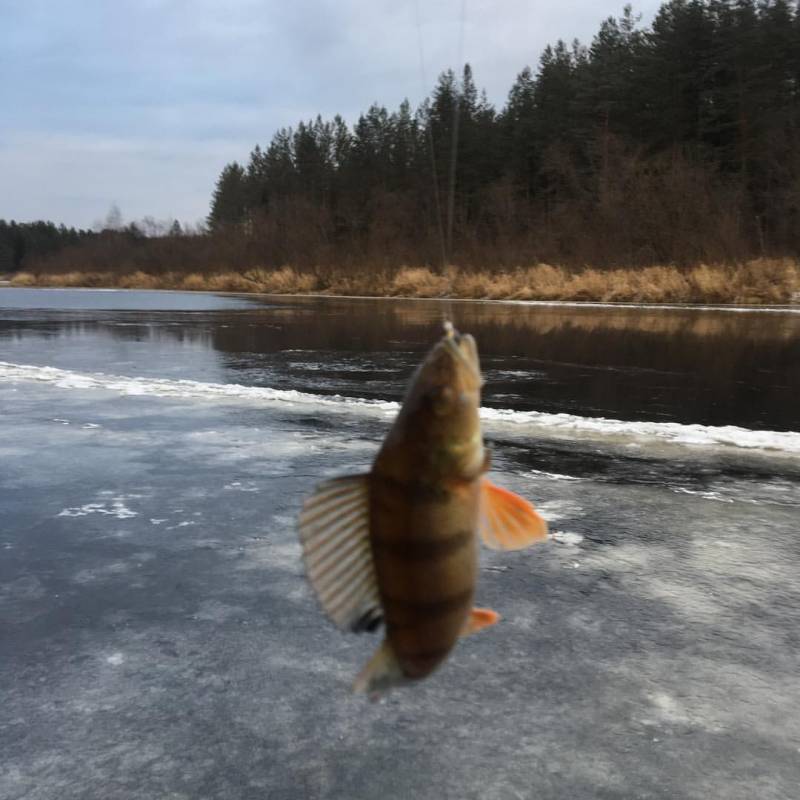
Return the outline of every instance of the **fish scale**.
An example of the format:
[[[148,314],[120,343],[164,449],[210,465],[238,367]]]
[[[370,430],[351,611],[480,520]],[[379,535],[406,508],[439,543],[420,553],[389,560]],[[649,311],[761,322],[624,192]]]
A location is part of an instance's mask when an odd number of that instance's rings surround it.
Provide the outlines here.
[[[483,445],[479,414],[482,380],[475,341],[470,335],[460,335],[450,323],[444,323],[444,333],[412,376],[403,404],[368,473],[334,479],[321,485],[305,503],[299,519],[299,533],[309,580],[325,613],[342,629],[355,632],[374,631],[383,620],[386,637],[354,683],[354,689],[372,694],[427,677],[441,665],[460,638],[495,623],[500,617],[488,609],[473,608],[478,574],[478,537],[494,549],[519,549],[547,538],[547,525],[526,500],[491,483],[485,476],[490,461]]]

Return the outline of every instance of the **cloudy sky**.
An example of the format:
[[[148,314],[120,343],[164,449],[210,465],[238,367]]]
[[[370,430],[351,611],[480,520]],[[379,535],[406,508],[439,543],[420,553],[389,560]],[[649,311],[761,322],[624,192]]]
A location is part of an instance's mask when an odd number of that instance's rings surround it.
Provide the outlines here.
[[[104,217],[115,202],[127,221],[147,215],[193,222],[205,217],[215,179],[226,162],[246,159],[255,143],[266,144],[275,130],[320,113],[327,118],[339,112],[351,122],[375,100],[394,108],[407,96],[414,106],[431,90],[438,72],[458,62],[462,0],[158,0],[0,0],[0,218],[24,221],[43,218],[87,228]],[[624,0],[466,0],[462,58],[472,64],[477,82],[500,108],[516,75],[527,63],[534,67],[544,46],[560,38],[590,40],[604,16],[620,14]],[[633,5],[648,23],[660,2],[641,0]]]

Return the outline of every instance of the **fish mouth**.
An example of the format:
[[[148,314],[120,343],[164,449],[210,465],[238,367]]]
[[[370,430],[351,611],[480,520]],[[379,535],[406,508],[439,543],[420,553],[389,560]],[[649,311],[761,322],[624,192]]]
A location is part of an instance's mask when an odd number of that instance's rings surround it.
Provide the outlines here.
[[[479,385],[483,383],[478,361],[477,349],[474,338],[468,334],[460,334],[450,321],[444,321],[444,335],[442,340],[447,350],[462,366],[466,368]]]

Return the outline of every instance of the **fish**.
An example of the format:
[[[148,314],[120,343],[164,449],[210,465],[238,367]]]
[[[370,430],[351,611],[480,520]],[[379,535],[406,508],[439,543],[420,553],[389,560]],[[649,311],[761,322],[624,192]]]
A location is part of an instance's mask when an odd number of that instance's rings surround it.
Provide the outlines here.
[[[547,539],[547,523],[527,500],[492,483],[486,475],[491,461],[484,444],[479,415],[482,379],[476,342],[470,334],[459,334],[451,323],[445,321],[443,333],[413,374],[399,411],[367,473],[337,477],[321,483],[303,505],[297,525],[307,576],[323,612],[343,631],[372,632],[384,625],[385,638],[353,683],[354,691],[376,697],[390,689],[427,678],[445,661],[459,639],[497,623],[499,616],[494,610],[473,606],[478,575],[478,538],[491,549],[517,550]]]

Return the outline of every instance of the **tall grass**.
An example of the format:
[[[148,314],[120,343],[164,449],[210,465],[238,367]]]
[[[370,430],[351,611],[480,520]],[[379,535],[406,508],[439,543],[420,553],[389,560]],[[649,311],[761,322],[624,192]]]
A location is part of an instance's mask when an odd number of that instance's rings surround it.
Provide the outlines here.
[[[452,266],[438,273],[426,267],[408,267],[373,272],[329,269],[307,272],[287,266],[272,270],[260,268],[237,272],[188,273],[176,271],[155,274],[139,271],[123,274],[111,272],[19,273],[12,278],[12,284],[18,286],[85,287],[108,287],[202,291],[287,294],[306,293],[406,297],[442,297],[484,299],[549,300],[659,303],[790,303],[800,291],[800,263],[786,259],[758,259],[737,265],[700,265],[687,269],[670,266],[653,266],[644,268],[600,270],[589,268],[579,271],[543,264],[506,271],[464,270]]]

